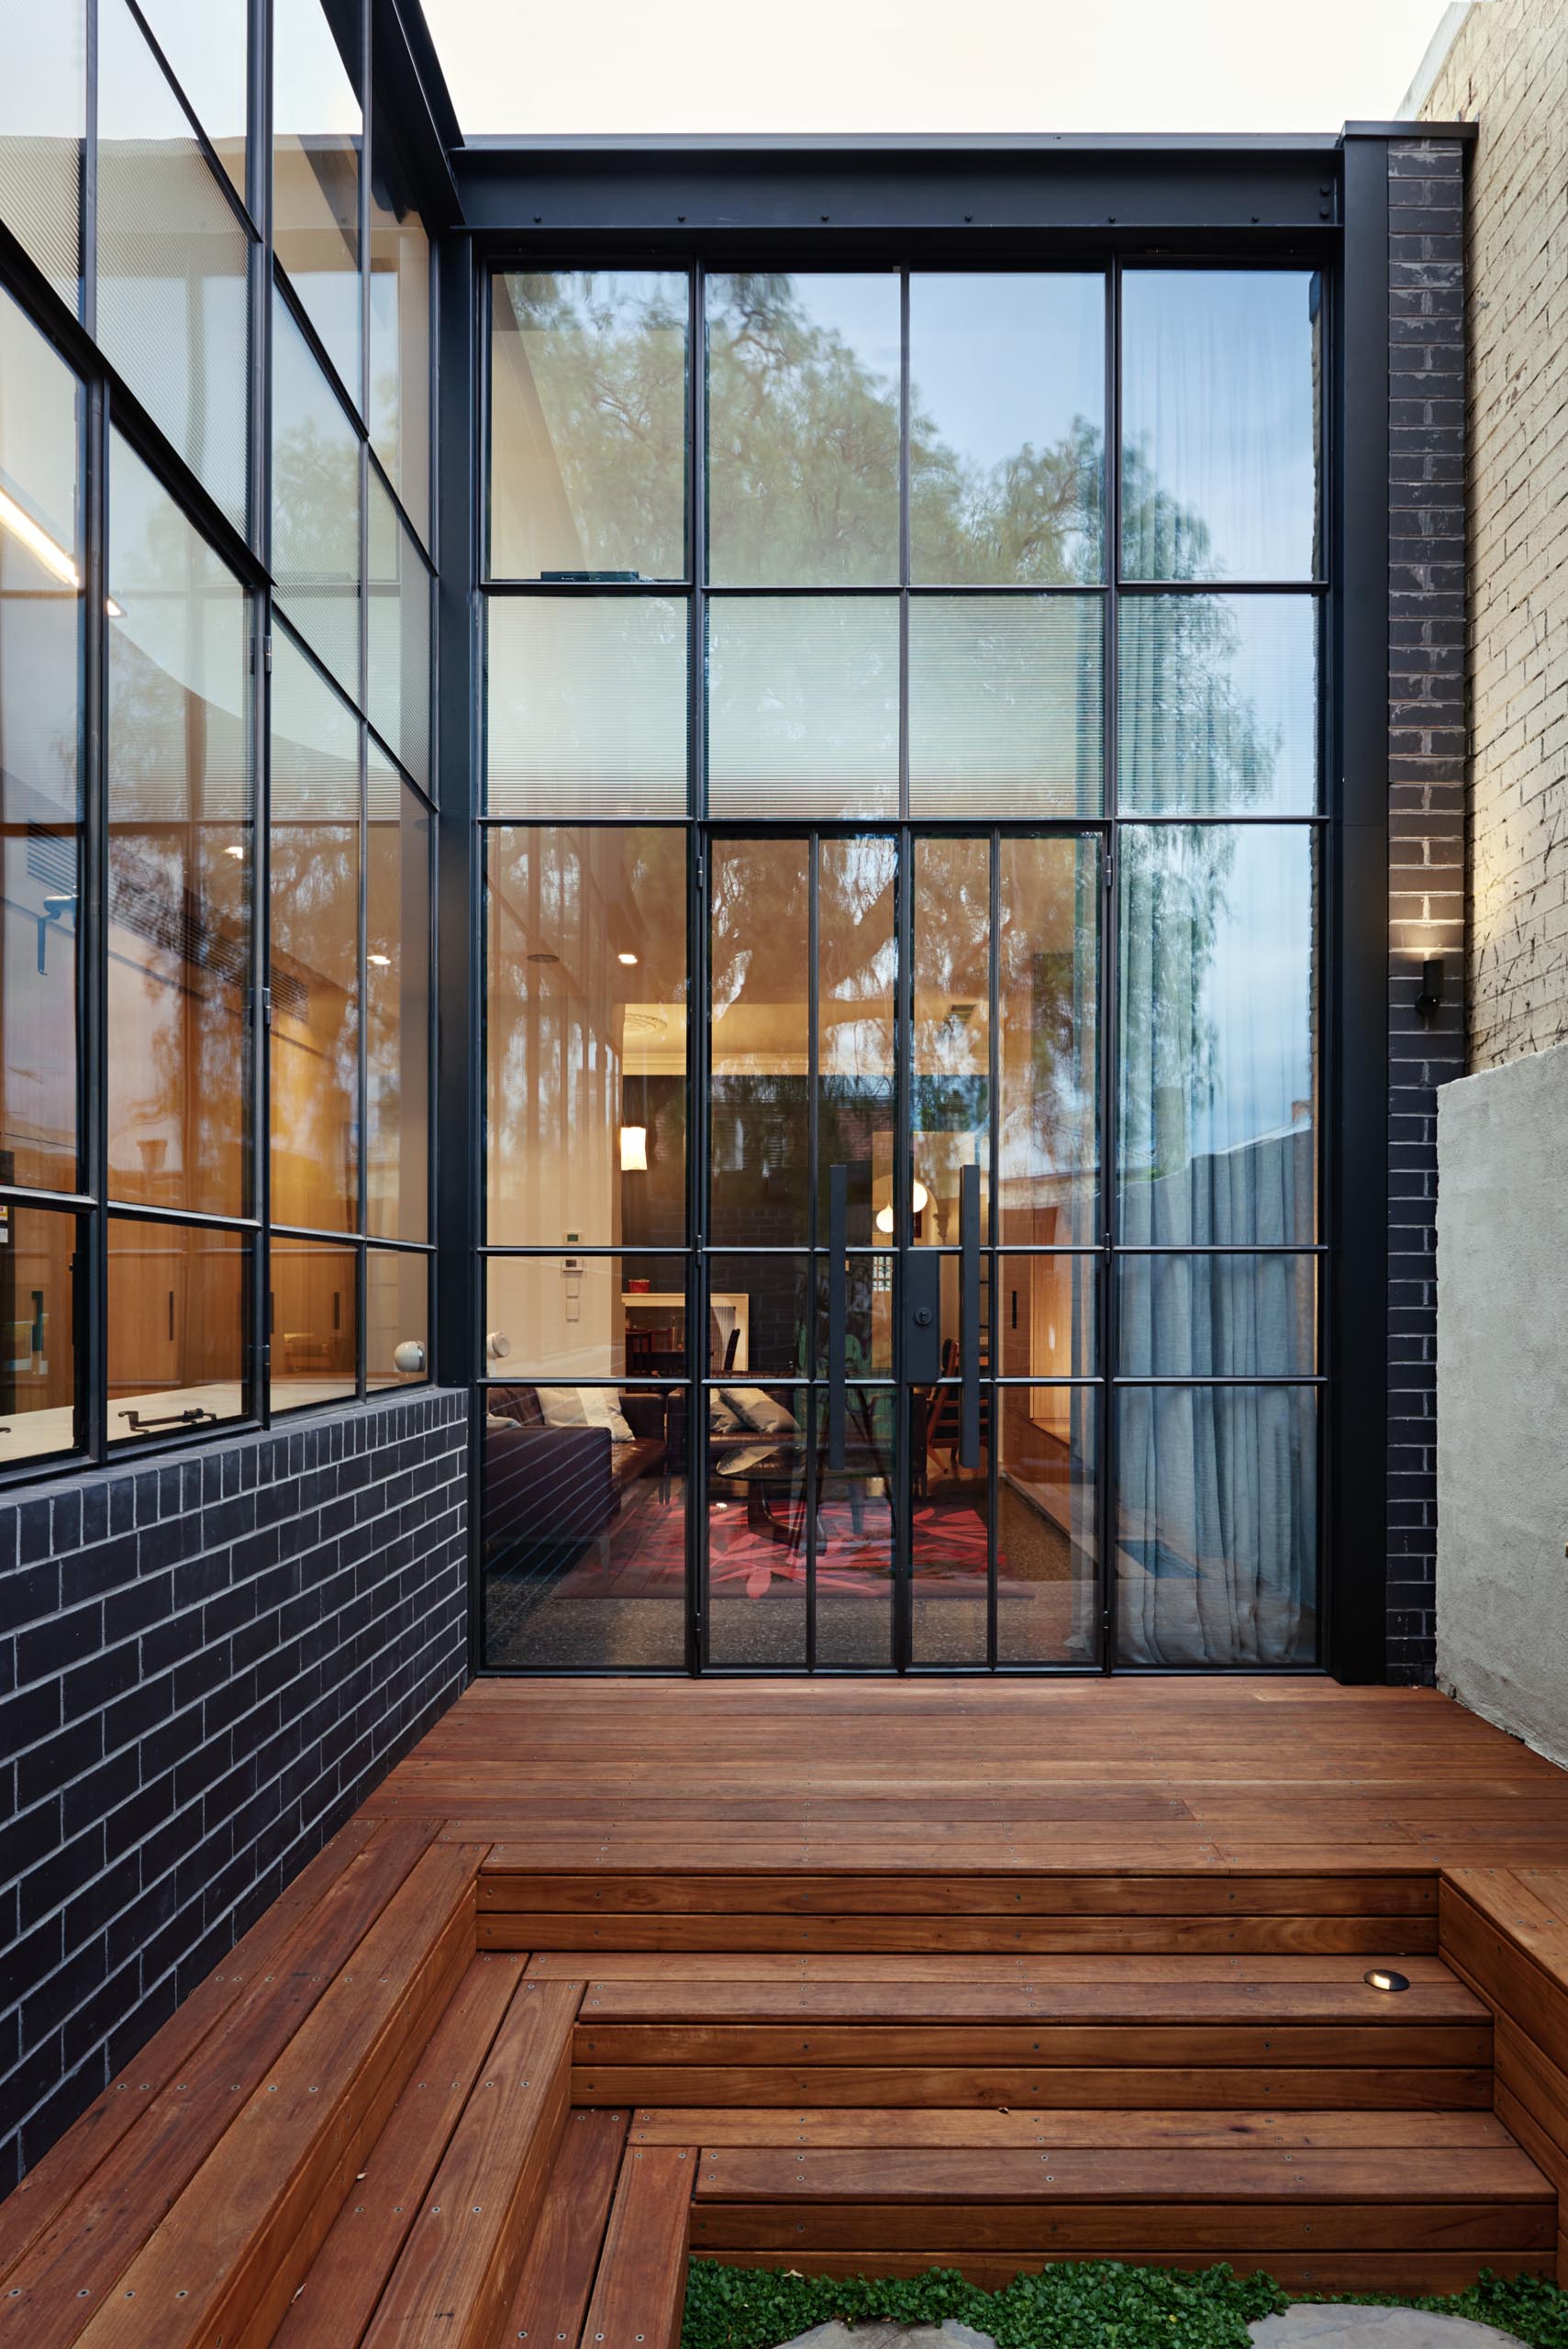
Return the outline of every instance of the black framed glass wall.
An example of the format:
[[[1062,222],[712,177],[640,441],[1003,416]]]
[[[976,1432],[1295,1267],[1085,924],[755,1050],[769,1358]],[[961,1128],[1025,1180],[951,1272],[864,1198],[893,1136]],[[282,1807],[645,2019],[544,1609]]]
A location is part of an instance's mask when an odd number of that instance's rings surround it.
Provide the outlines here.
[[[1047,272],[497,269],[490,282],[484,800],[487,1069],[485,1288],[487,1657],[492,1665],[1301,1665],[1318,1653],[1320,1131],[1324,329],[1315,271],[1118,263]],[[827,1466],[833,1383],[859,1375],[863,1475]],[[942,1259],[929,1297],[939,1357],[914,1378],[921,1252]],[[1065,1586],[1051,1632],[1011,1634],[1039,1582]],[[662,1398],[658,1426],[602,1428],[632,1391]],[[973,1303],[961,1200],[976,1185]],[[551,1541],[530,1544],[525,1527],[544,1495]],[[580,1471],[578,1516],[554,1506]],[[835,1165],[850,1222],[831,1220]]]
[[[192,13],[160,0],[90,0],[37,18],[0,118],[0,1479],[190,1438],[428,1375],[431,1017],[430,262],[359,1],[284,0]]]

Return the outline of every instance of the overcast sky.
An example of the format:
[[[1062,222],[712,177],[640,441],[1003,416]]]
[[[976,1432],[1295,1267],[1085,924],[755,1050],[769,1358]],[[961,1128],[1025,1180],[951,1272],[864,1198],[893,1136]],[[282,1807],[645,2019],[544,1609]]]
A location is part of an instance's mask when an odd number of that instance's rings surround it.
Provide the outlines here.
[[[424,0],[464,133],[564,133],[811,131],[878,132],[1335,130],[1344,121],[1393,116],[1443,13],[1443,0]]]

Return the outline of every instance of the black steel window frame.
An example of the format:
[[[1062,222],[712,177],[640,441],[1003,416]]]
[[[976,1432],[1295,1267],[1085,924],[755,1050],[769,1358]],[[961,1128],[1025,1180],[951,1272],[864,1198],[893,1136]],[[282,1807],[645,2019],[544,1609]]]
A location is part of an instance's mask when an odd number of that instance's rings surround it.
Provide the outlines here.
[[[247,385],[249,526],[242,534],[95,341],[98,74],[97,0],[88,0],[81,202],[81,316],[75,315],[0,218],[0,285],[75,373],[83,390],[83,647],[79,728],[82,915],[77,938],[77,1188],[64,1191],[0,1184],[0,1206],[75,1216],[78,1239],[73,1291],[76,1442],[71,1452],[19,1459],[0,1468],[0,1493],[98,1468],[155,1459],[400,1391],[367,1386],[365,1316],[369,1259],[380,1252],[426,1260],[426,1368],[421,1384],[435,1379],[439,1303],[437,1285],[439,913],[438,578],[427,544],[439,531],[437,346],[440,314],[439,243],[430,243],[430,531],[415,526],[369,445],[367,420],[347,397],[291,289],[284,295],[358,439],[361,450],[360,788],[363,828],[367,740],[373,740],[428,815],[427,1240],[416,1242],[370,1234],[366,1228],[365,1052],[362,1018],[359,1062],[359,1216],[355,1232],[278,1230],[356,1252],[355,1391],[328,1404],[272,1407],[269,1379],[270,1205],[268,745],[273,619],[271,553],[271,287],[284,281],[272,256],[272,11],[268,0],[250,0],[246,18],[247,185],[242,201],[136,0],[126,3],[247,243],[250,359]],[[226,1216],[121,1201],[109,1189],[106,1120],[108,800],[106,556],[112,525],[106,487],[112,435],[122,440],[235,578],[249,605],[252,858],[246,1215]],[[242,1412],[209,1425],[109,1440],[109,1222],[230,1231],[247,1250]],[[429,579],[430,776],[425,785],[410,774],[365,712],[369,593],[367,478],[374,472]],[[380,40],[397,106],[409,107],[411,83],[400,24],[383,0],[361,0],[365,64],[361,182],[361,395],[368,375],[370,280],[368,219]],[[364,870],[361,866],[358,954],[361,1004],[364,1005]],[[341,699],[344,692],[291,628],[290,638]],[[450,184],[434,192],[437,226],[450,218]]]
[[[1013,237],[965,239],[961,257],[945,238],[828,230],[819,228],[695,238],[662,228],[640,238],[495,233],[465,239],[473,313],[466,362],[473,370],[470,629],[476,682],[484,674],[488,605],[502,597],[639,596],[688,600],[688,817],[692,887],[688,918],[688,1226],[686,1249],[689,1333],[705,1329],[709,1253],[705,1220],[707,1153],[706,879],[710,837],[895,832],[900,840],[900,898],[906,907],[912,839],[920,835],[1097,835],[1106,883],[1099,934],[1099,1202],[1096,1378],[1101,1398],[1095,1471],[1101,1655],[1095,1665],[997,1665],[994,1572],[986,1664],[922,1667],[910,1663],[907,1512],[899,1507],[893,1670],[1020,1675],[1257,1671],[1257,1665],[1164,1666],[1119,1664],[1110,1519],[1117,1486],[1115,1394],[1122,1388],[1295,1387],[1316,1395],[1317,1661],[1270,1668],[1285,1675],[1349,1661],[1336,1614],[1340,1588],[1365,1558],[1364,1539],[1346,1559],[1334,1465],[1346,1388],[1334,1336],[1339,1221],[1346,1191],[1337,1164],[1348,1124],[1337,1054],[1346,1016],[1340,967],[1344,738],[1338,684],[1343,644],[1343,273],[1337,233],[1195,238],[1184,245],[1075,234],[1019,255]],[[1313,838],[1318,912],[1310,952],[1317,1030],[1314,1241],[1302,1245],[1133,1249],[1138,1255],[1310,1255],[1320,1262],[1316,1362],[1310,1375],[1284,1377],[1128,1376],[1118,1371],[1118,975],[1122,830],[1212,826],[1289,830]],[[899,584],[875,586],[713,588],[713,596],[898,596],[900,605],[899,817],[855,823],[785,819],[772,827],[710,816],[706,803],[706,483],[705,273],[744,262],[754,251],[780,268],[900,271]],[[688,279],[686,571],[684,580],[618,584],[523,580],[489,573],[491,292],[498,272],[633,266],[682,270]],[[1106,279],[1102,571],[1098,582],[1050,588],[913,585],[909,578],[908,277],[929,267],[959,274],[1103,271]],[[1142,580],[1121,573],[1121,281],[1126,269],[1315,270],[1321,279],[1317,575],[1292,580]],[[1102,597],[1104,796],[1098,817],[1011,822],[920,820],[908,815],[908,605],[921,595],[979,596],[1001,593]],[[1218,815],[1121,811],[1118,732],[1119,607],[1124,597],[1173,594],[1302,596],[1317,607],[1317,803],[1311,812]],[[468,1200],[474,1242],[465,1375],[475,1383],[475,1433],[482,1433],[486,1371],[474,1350],[484,1323],[484,1264],[491,1254],[560,1255],[550,1247],[490,1247],[484,1215],[484,981],[469,1007],[478,1066],[470,1119],[478,1186]],[[483,842],[490,828],[664,829],[672,818],[492,813],[485,794],[481,691],[469,740],[474,819],[468,846],[475,963],[484,963]],[[706,1493],[699,1493],[694,1448],[687,1473],[688,1671],[706,1670]],[[482,1442],[476,1442],[472,1505],[481,1541],[473,1620],[475,1669],[494,1672],[484,1648]],[[906,1199],[909,1140],[896,1123],[895,1204]],[[1337,212],[1338,168],[1321,188],[1320,220]],[[913,985],[908,935],[900,934],[899,989]],[[797,1670],[799,1666],[715,1667],[739,1677]],[[1353,1407],[1365,1409],[1364,1384],[1351,1381]],[[578,1248],[582,1255],[658,1252]],[[892,1386],[908,1401],[895,1359]],[[1354,1123],[1370,1108],[1359,1087]],[[687,1386],[702,1391],[689,1354]]]

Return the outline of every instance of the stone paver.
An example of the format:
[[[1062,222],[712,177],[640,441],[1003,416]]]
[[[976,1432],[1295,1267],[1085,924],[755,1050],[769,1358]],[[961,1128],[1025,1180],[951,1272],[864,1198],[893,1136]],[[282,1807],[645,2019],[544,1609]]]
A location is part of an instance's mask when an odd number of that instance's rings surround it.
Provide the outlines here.
[[[1395,2307],[1320,2306],[1302,2304],[1254,2322],[1248,2328],[1258,2349],[1518,2349],[1515,2337],[1468,2319]]]

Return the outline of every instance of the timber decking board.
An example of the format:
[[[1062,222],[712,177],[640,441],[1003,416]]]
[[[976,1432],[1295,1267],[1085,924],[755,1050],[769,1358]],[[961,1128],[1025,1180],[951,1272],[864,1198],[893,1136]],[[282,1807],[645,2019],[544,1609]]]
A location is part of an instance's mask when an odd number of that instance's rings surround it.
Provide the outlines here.
[[[1556,2205],[1554,2197],[1543,2202],[1445,2204],[1260,2206],[1108,2204],[911,2205],[901,2202],[821,2210],[796,2205],[717,2205],[697,2210],[691,2220],[693,2251],[784,2248],[796,2243],[818,2250],[917,2246],[942,2253],[1051,2250],[1060,2258],[1123,2257],[1132,2243],[1164,2254],[1202,2249],[1216,2260],[1249,2257],[1264,2266],[1272,2250],[1470,2250],[1481,2266],[1493,2250],[1534,2251],[1550,2259],[1556,2249]]]
[[[1359,1962],[1313,1979],[1254,1976],[1242,1965],[1206,1980],[1188,1971],[1127,1979],[1118,1966],[1101,1975],[1053,1976],[1040,1965],[1017,1981],[973,1979],[953,1960],[943,1976],[795,1980],[773,1978],[686,1979],[670,1976],[589,1978],[580,2014],[584,2035],[595,2041],[610,2027],[697,2023],[717,2028],[742,2023],[949,2028],[964,2024],[1105,2027],[1193,2026],[1195,2033],[1224,2026],[1375,2028],[1382,2034],[1449,2024],[1468,2032],[1491,2030],[1491,2015],[1479,1998],[1447,1971],[1410,1979],[1408,1988],[1392,1996],[1368,1986]]]
[[[696,2154],[695,2147],[628,2148],[625,2151],[606,2230],[594,2290],[581,2336],[583,2349],[672,2349],[679,2339]]]
[[[577,2343],[599,2263],[600,2250],[626,2142],[628,2114],[622,2110],[577,2110],[570,2112],[507,2314],[495,2335],[495,2349],[509,2349],[519,2341],[536,2344],[536,2349],[555,2349],[558,2343]]]
[[[1312,2202],[1366,2204],[1522,2202],[1555,2209],[1555,2196],[1536,2165],[1515,2145],[1471,2146],[1459,2163],[1450,2147],[1406,2147],[1393,2164],[1383,2148],[1279,2144],[1083,2147],[1053,2143],[1042,2149],[880,2147],[855,2149],[765,2145],[740,2147],[703,2146],[696,2188],[696,2202],[799,2204],[1021,2202],[1201,2203]]]
[[[567,2119],[570,2037],[581,1986],[523,1981],[517,1985],[420,2211],[364,2335],[364,2349],[395,2349],[395,2344],[439,2339],[455,2349],[486,2349],[510,2300]]]
[[[296,2292],[271,2349],[356,2349],[416,2218],[520,1976],[519,1960],[475,1956],[412,2068],[407,2083]]]
[[[1507,2127],[1492,2112],[1322,2111],[1034,2110],[922,2109],[791,2110],[673,2109],[649,2107],[635,2111],[629,2134],[632,2143],[684,2143],[694,2140],[705,2150],[731,2146],[880,2148],[1235,2147],[1351,2146],[1404,2153],[1405,2148],[1507,2147],[1512,2142]]]
[[[1208,1953],[1219,1957],[1249,1953],[1334,1952],[1370,1957],[1435,1952],[1439,1941],[1436,1913],[1417,1917],[1039,1917],[1018,1921],[995,1916],[849,1916],[806,1919],[761,1915],[617,1917],[486,1915],[478,1918],[479,1947],[498,1951],[683,1952],[884,1952],[900,1954],[915,1949],[954,1955],[1007,1953]]]
[[[922,2065],[901,2062],[885,2065],[599,2065],[575,2066],[573,2077],[573,2101],[584,2105],[781,2107],[952,2107],[1176,2109],[1254,2109],[1260,2102],[1284,2110],[1492,2109],[1493,2076],[1489,2064],[1462,2069],[1435,2066],[1199,2067],[1055,2067]]]

